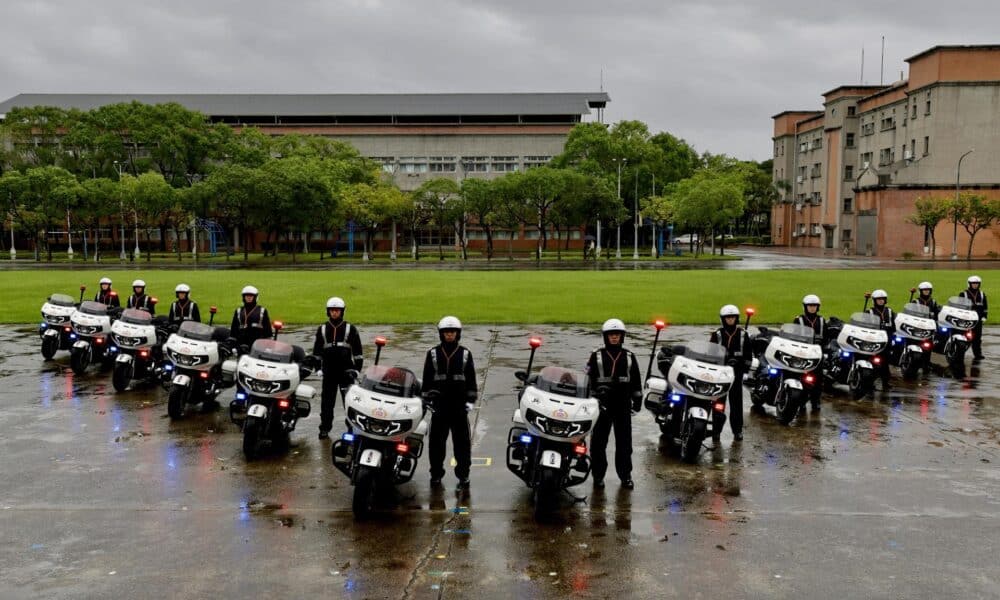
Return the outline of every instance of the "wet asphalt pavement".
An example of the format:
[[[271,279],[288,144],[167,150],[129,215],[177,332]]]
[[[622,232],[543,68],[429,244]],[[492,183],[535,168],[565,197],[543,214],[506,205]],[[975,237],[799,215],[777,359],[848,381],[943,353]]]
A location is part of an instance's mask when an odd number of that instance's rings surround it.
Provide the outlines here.
[[[0,598],[230,598],[234,597],[433,598],[657,598],[679,596],[694,598],[975,598],[999,596],[1000,464],[1000,330],[986,331],[986,360],[960,382],[935,373],[869,400],[852,401],[845,392],[826,396],[823,411],[782,428],[771,416],[748,415],[743,444],[734,444],[727,428],[720,449],[704,452],[698,465],[686,465],[665,451],[650,413],[644,411],[634,422],[636,490],[621,490],[612,471],[604,492],[593,492],[590,480],[573,490],[586,501],[565,501],[550,523],[533,520],[528,490],[503,464],[507,432],[515,403],[513,370],[526,366],[528,334],[545,337],[535,363],[581,367],[600,336],[575,327],[504,327],[467,327],[463,339],[477,361],[483,403],[476,413],[471,492],[457,497],[450,468],[443,491],[430,491],[425,452],[413,481],[371,521],[355,522],[351,510],[351,485],[330,463],[329,441],[317,441],[318,407],[298,425],[290,452],[248,464],[242,456],[239,433],[224,410],[171,422],[166,415],[166,394],[156,386],[115,394],[107,374],[72,375],[65,351],[47,364],[41,359],[37,335],[27,328],[0,328]],[[421,369],[423,351],[437,340],[432,328],[363,327],[366,351],[376,333],[390,337],[382,362]],[[651,334],[629,338],[645,369]],[[670,328],[668,341],[706,335],[707,328]],[[342,430],[343,411],[338,405],[335,435]],[[303,344],[308,331],[285,336]],[[219,398],[228,405],[231,389]]]

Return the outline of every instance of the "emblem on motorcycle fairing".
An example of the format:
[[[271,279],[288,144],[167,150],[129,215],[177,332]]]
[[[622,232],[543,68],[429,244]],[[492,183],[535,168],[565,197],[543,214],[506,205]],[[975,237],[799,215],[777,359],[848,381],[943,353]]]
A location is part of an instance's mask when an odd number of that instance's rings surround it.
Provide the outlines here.
[[[387,414],[385,410],[381,408],[375,408],[373,411],[373,416],[377,417],[378,418],[383,418],[387,416]]]
[[[554,418],[565,419],[568,417],[568,413],[565,410],[561,409],[557,409],[553,414]]]
[[[268,373],[265,371],[261,371],[256,374],[257,378],[261,379],[265,379],[268,377]]]

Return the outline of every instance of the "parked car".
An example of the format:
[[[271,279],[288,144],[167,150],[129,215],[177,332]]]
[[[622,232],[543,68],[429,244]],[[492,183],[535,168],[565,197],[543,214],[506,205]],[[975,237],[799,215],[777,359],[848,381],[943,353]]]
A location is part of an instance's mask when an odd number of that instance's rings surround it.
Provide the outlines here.
[[[699,243],[699,235],[695,233],[696,234],[692,234],[688,233],[674,238],[674,244],[684,244]]]

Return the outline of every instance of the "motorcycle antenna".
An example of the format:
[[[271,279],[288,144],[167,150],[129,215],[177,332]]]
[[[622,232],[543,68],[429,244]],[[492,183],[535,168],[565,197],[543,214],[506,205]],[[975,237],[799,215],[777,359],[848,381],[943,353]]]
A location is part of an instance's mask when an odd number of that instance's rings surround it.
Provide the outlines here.
[[[376,354],[374,362],[375,365],[378,365],[379,360],[382,349],[387,343],[387,339],[383,336],[376,336],[374,340],[376,347]]]
[[[911,302],[913,301],[913,297],[916,291],[917,291],[916,288],[910,288],[910,293],[909,302]]]
[[[746,317],[744,327],[744,329],[748,331],[748,329],[751,319],[755,314],[755,309],[751,307],[747,307],[745,310]]]
[[[86,289],[86,285],[81,285],[79,289],[80,289],[80,297],[79,302],[82,303],[82,300]]]
[[[275,321],[273,324],[273,339],[276,340],[280,331],[283,329],[284,325],[282,321]]]
[[[661,332],[666,326],[665,320],[657,319],[653,324],[656,331],[652,348],[646,371],[646,380],[650,379],[652,366],[654,359],[658,340]]]
[[[863,311],[861,312],[865,312],[867,309],[868,304],[870,299],[871,299],[871,292],[865,292],[864,297],[865,301],[864,299]]]
[[[526,372],[527,375],[530,375],[532,365],[534,356],[537,349],[539,347],[542,345],[542,339],[538,337],[529,337],[529,343],[530,351],[529,360]]]
[[[209,310],[210,314],[210,320],[209,324],[210,326],[214,323],[214,318],[218,310],[216,306],[212,305]]]

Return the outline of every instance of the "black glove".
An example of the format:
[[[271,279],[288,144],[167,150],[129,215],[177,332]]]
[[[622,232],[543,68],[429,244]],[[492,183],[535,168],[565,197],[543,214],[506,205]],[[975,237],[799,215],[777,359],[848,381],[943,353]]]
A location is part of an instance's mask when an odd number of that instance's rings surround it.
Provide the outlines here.
[[[441,393],[437,390],[433,389],[425,391],[422,395],[423,403],[425,409],[435,410],[438,399],[439,400]]]
[[[633,416],[638,414],[641,410],[642,396],[641,392],[636,391],[632,393],[631,398],[631,412]]]

